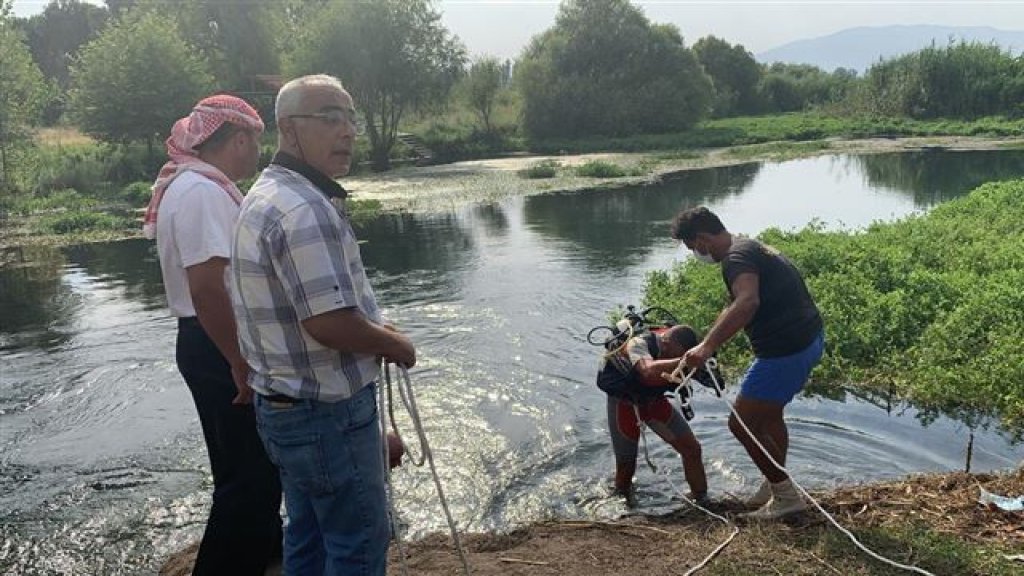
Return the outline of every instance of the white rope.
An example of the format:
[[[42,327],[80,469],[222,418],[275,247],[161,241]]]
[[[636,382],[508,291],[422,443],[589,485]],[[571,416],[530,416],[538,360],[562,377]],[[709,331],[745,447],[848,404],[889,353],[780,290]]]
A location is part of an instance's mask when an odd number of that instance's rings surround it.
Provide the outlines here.
[[[380,419],[380,432],[383,438],[382,464],[385,479],[389,513],[389,518],[401,565],[402,575],[408,576],[409,572],[407,560],[407,556],[401,535],[394,495],[394,488],[391,478],[390,455],[390,443],[386,436],[388,428],[388,419],[390,415],[391,425],[395,426],[392,406],[390,402],[391,390],[390,374],[385,363],[386,386],[388,393],[388,399],[387,410],[379,409]],[[378,406],[383,407],[385,398],[384,393],[385,386],[379,386],[378,391]],[[402,437],[398,436],[400,443]]]
[[[738,527],[723,516],[709,510],[686,496],[684,492],[672,481],[670,475],[665,475],[666,479],[672,487],[675,492],[686,502],[699,510],[733,528],[732,533],[706,556],[702,561],[687,571],[684,576],[691,576],[703,568],[715,557],[730,544],[740,531]]]
[[[400,445],[407,448],[397,426],[397,421],[394,415],[394,401],[391,383],[390,364],[384,362],[384,370],[387,383],[388,401],[388,412],[390,416],[392,429]],[[426,454],[421,450],[418,458],[410,456],[411,464],[416,467],[422,467],[425,461]],[[403,387],[399,384],[399,394],[403,404],[409,412],[410,402]],[[419,421],[419,415],[417,413],[414,421]]]
[[[715,557],[730,544],[739,533],[739,528],[734,524],[724,517],[707,509],[685,495],[684,491],[672,481],[670,475],[666,473],[665,477],[676,493],[686,502],[695,508],[733,528],[732,533],[706,556],[702,561],[686,572],[684,576],[690,576],[702,569]],[[670,393],[683,407],[688,406],[689,401],[693,394],[692,377],[697,368],[690,369],[685,375],[681,375],[678,365],[677,369],[670,374],[665,373],[661,374],[667,381],[680,384]],[[685,388],[687,394],[681,394]],[[709,363],[709,368],[714,366]]]
[[[400,395],[413,423],[420,445],[421,456],[420,463],[425,458],[429,466],[439,498],[445,516],[458,554],[460,558],[465,576],[470,576],[471,572],[468,560],[463,549],[461,541],[435,466],[432,452],[429,446],[416,403],[408,371],[404,366],[398,365],[399,371],[399,376],[397,383]],[[385,378],[389,391],[389,399],[392,384],[388,365],[385,365]],[[399,551],[402,557],[403,573],[407,574],[406,558],[403,549],[399,543]],[[397,435],[397,429],[392,415],[392,424]],[[390,488],[390,470],[388,469],[389,479],[388,483]],[[399,536],[396,529],[396,542]],[[389,465],[386,460],[384,466]]]
[[[844,534],[858,547],[873,558],[897,568],[918,573],[927,576],[935,576],[934,574],[916,566],[899,563],[880,555],[866,547],[848,530],[842,526],[795,480],[788,470],[779,464],[766,449],[751,431],[730,402],[722,395],[721,399],[726,405],[748,435],[773,465],[786,474],[796,488],[838,529]],[[717,390],[724,391],[713,371],[712,366],[706,363],[707,369]],[[685,368],[681,359],[679,364],[672,374],[673,377],[678,377]]]
[[[648,445],[645,430],[646,432],[646,424],[641,416],[638,403],[630,401],[634,412],[638,428],[643,452],[646,463],[653,473],[657,473],[658,469],[651,459],[649,453]]]

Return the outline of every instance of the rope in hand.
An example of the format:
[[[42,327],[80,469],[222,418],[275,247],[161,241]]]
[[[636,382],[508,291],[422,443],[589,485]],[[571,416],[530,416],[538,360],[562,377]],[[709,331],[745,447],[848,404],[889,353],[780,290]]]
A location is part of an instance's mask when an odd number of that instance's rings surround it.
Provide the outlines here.
[[[809,494],[805,488],[796,481],[786,468],[778,463],[749,428],[740,416],[733,405],[723,395],[719,394],[720,398],[726,405],[747,434],[762,452],[776,468],[785,473],[802,495],[808,500],[839,530],[859,548],[872,557],[891,566],[929,576],[936,576],[933,574],[916,566],[903,564],[887,558],[871,550],[864,545],[848,530],[842,526]],[[724,391],[724,387],[718,380],[713,370],[713,365],[708,363],[714,359],[709,359],[705,364],[715,387],[720,393]],[[668,376],[673,379],[679,379],[686,368],[681,358],[677,368]],[[686,374],[685,383],[697,368],[693,368]]]
[[[428,463],[445,517],[447,521],[465,576],[470,576],[471,572],[468,560],[466,556],[434,463],[433,455],[426,437],[416,402],[407,368],[398,364],[399,377],[397,383],[400,397],[412,421],[420,446],[420,459],[414,459],[413,464],[418,467],[422,466],[424,459]],[[401,540],[390,474],[388,441],[384,440],[383,459],[391,518],[392,528],[401,559],[403,574],[408,575],[408,568],[405,550]],[[386,412],[390,417],[392,429],[401,443],[401,438],[394,419],[392,385],[390,364],[384,363],[384,370],[388,400],[388,408]],[[385,412],[381,410],[381,426],[382,434],[388,429]],[[383,402],[385,396],[381,389],[379,401]]]

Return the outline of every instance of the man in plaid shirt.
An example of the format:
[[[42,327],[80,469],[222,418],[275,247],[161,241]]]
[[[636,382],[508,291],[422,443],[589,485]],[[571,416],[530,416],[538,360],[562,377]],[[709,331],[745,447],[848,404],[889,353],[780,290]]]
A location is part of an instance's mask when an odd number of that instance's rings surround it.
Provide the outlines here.
[[[344,200],[346,192],[334,179],[349,172],[355,136],[361,132],[351,98],[336,78],[319,74],[289,81],[277,95],[278,150],[270,166],[264,170],[244,200],[233,239],[231,286],[241,350],[252,371],[249,383],[254,392],[259,431],[271,460],[279,467],[288,516],[284,547],[285,574],[385,574],[389,534],[375,393],[380,357],[407,366],[415,365],[416,355],[411,341],[384,322],[364,270],[357,242],[345,210],[336,208],[330,199]]]

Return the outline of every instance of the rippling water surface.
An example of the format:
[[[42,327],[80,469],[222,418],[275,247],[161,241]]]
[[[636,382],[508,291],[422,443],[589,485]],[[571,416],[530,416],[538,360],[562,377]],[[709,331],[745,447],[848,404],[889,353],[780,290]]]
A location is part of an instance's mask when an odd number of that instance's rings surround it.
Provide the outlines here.
[[[621,501],[607,496],[613,461],[607,438],[603,395],[592,385],[597,353],[583,338],[614,307],[639,301],[645,272],[670,266],[679,254],[666,233],[668,221],[681,206],[708,204],[732,230],[754,234],[771,225],[791,230],[815,220],[828,227],[851,229],[921,211],[989,180],[1024,176],[1024,154],[1010,151],[829,157],[690,172],[650,187],[520,198],[432,215],[387,215],[360,227],[363,255],[386,315],[414,339],[421,359],[412,375],[426,429],[457,521],[466,530],[501,529],[549,517],[606,517],[624,513]],[[17,263],[0,270],[0,566],[7,573],[123,574],[153,573],[167,554],[200,536],[211,488],[205,451],[191,399],[173,364],[174,322],[167,317],[153,245],[143,240],[54,249],[25,246],[6,255]],[[974,470],[1011,468],[1024,458],[1024,449],[995,427],[972,429],[956,420],[923,418],[913,407],[848,394],[838,398],[802,397],[788,411],[792,441],[790,470],[812,488],[963,468],[968,437],[974,433]],[[756,470],[726,429],[727,408],[711,394],[695,397],[696,419],[691,423],[703,445],[714,492],[743,493],[756,481]],[[428,472],[407,466],[395,474],[401,518],[413,535],[445,527]],[[661,466],[658,474],[641,467],[637,480],[640,508],[654,512],[674,507],[672,485],[682,485],[680,465],[671,450],[652,437],[651,456]],[[412,425],[402,411],[398,423],[411,439]]]

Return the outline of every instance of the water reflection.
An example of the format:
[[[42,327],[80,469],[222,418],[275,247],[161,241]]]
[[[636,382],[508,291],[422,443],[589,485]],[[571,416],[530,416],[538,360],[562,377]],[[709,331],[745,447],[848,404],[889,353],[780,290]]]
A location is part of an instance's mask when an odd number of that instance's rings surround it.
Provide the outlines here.
[[[164,291],[154,242],[137,239],[115,243],[98,243],[71,247],[66,250],[66,257],[69,263],[87,270],[90,276],[102,279],[112,286],[120,287],[125,293],[125,297],[141,303],[145,308],[150,309],[163,307],[165,303]]]
[[[14,247],[5,251],[4,260],[9,263],[0,269],[0,350],[59,346],[70,337],[65,327],[78,298],[71,288],[62,280],[64,258],[59,250],[49,247],[29,247]]]
[[[483,228],[489,237],[501,237],[507,234],[510,226],[508,217],[503,206],[496,204],[485,204],[472,207],[473,215],[483,224]]]
[[[886,188],[906,194],[912,198],[916,207],[926,208],[940,202],[959,196],[986,182],[1020,178],[1024,173],[1024,154],[1020,151],[992,151],[987,150],[950,153],[931,151],[869,155],[855,157],[870,187]]]
[[[731,167],[683,172],[669,176],[657,184],[578,193],[551,194],[527,197],[523,215],[530,228],[554,240],[565,241],[564,250],[582,249],[586,266],[607,270],[621,268],[623,259],[643,258],[658,241],[664,241],[668,230],[664,224],[683,208],[705,204],[717,204],[727,197],[739,195],[750,185],[763,166],[759,163],[751,163]]]

